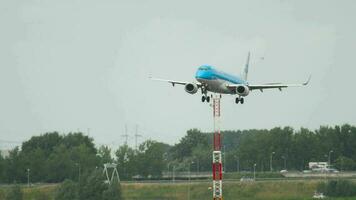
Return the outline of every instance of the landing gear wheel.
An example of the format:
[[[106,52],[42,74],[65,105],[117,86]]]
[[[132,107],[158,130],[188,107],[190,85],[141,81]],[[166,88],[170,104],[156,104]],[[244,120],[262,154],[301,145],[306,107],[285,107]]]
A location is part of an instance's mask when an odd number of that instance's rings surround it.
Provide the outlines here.
[[[242,104],[244,104],[244,98],[240,98],[241,105]]]
[[[210,96],[207,96],[206,99],[206,100],[209,104],[210,100]]]
[[[202,96],[202,97],[201,101],[204,102],[205,102],[205,98],[206,100],[205,96]]]
[[[235,99],[235,103],[238,104],[240,100],[238,97]]]

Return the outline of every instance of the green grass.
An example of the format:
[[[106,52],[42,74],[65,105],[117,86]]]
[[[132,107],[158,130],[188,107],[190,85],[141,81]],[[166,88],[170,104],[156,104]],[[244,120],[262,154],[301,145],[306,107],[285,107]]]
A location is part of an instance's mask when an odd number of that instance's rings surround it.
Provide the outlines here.
[[[248,182],[242,183],[238,182],[230,183],[225,183],[223,192],[224,200],[312,200],[312,196],[317,186],[318,181],[277,181],[255,182]],[[123,195],[126,200],[185,200],[189,199],[189,192],[191,200],[207,200],[212,198],[211,184],[209,183],[191,183],[190,185],[186,183],[170,184],[158,184],[126,183],[122,185]],[[24,200],[53,200],[54,192],[57,186],[52,185],[50,186],[41,186],[30,188],[30,189],[23,187],[24,195]],[[7,189],[7,188],[0,188],[0,200],[3,200]],[[356,199],[356,197],[352,198],[328,198],[331,200],[347,200]]]
[[[259,200],[269,200],[267,199],[278,200],[310,199],[313,194],[316,187],[316,183],[290,182],[259,182],[255,183],[228,183],[224,184],[224,189],[223,193],[224,199]],[[154,200],[158,199],[183,200],[189,199],[189,187],[187,184],[163,185],[154,184],[149,186],[145,185],[130,184],[123,186],[124,195],[127,200]],[[208,189],[212,184],[204,183],[194,183],[190,185],[190,200],[202,200],[211,199],[212,195],[212,191]]]
[[[57,187],[52,185],[50,186],[45,186],[29,188],[25,188],[23,189],[24,195],[24,200],[50,200],[54,199],[54,195],[56,188]]]

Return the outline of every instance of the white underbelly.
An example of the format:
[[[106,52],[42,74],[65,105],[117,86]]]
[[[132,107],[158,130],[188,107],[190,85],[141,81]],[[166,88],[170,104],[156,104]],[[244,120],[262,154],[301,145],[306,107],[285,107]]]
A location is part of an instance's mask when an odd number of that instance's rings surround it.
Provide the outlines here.
[[[227,85],[226,81],[225,81],[218,79],[209,80],[205,79],[198,79],[198,81],[202,83],[207,85],[207,90],[211,92],[217,93],[228,94],[232,94],[231,90],[225,86]]]

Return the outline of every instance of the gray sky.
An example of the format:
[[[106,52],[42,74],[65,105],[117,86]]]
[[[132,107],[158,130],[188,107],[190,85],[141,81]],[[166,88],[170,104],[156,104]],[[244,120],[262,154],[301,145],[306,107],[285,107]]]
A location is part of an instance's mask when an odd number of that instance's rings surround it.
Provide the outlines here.
[[[277,126],[285,126],[317,128],[321,125],[331,125],[356,122],[355,101],[355,55],[356,50],[355,1],[298,0],[254,1],[132,1],[64,0],[58,1],[28,0],[24,1],[2,0],[0,4],[0,136],[0,140],[21,141],[47,131],[67,132],[80,130],[86,132],[90,127],[90,136],[94,137],[97,143],[116,145],[122,144],[125,124],[129,127],[129,143],[133,145],[134,124],[139,124],[139,133],[144,136],[141,141],[149,138],[173,144],[185,135],[186,129],[197,128],[209,132],[213,128],[211,107],[200,102],[201,94],[193,95],[186,94],[183,87],[172,88],[169,84],[150,81],[148,76],[181,80],[194,81],[194,73],[200,64],[209,64],[229,73],[239,74],[245,62],[247,51],[253,52],[249,78],[250,83],[281,82],[303,82],[311,73],[313,77],[309,87],[285,89],[282,93],[277,90],[261,92],[255,91],[247,97],[245,105],[235,105],[232,95],[222,98],[222,129],[271,128]]]

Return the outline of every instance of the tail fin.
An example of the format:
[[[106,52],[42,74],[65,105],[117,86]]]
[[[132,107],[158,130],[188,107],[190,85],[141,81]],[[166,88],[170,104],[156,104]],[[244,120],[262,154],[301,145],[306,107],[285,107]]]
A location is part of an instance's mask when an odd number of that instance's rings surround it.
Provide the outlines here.
[[[248,52],[248,56],[247,59],[246,64],[242,73],[242,78],[246,81],[247,81],[248,75],[249,66],[250,56],[250,52]]]

